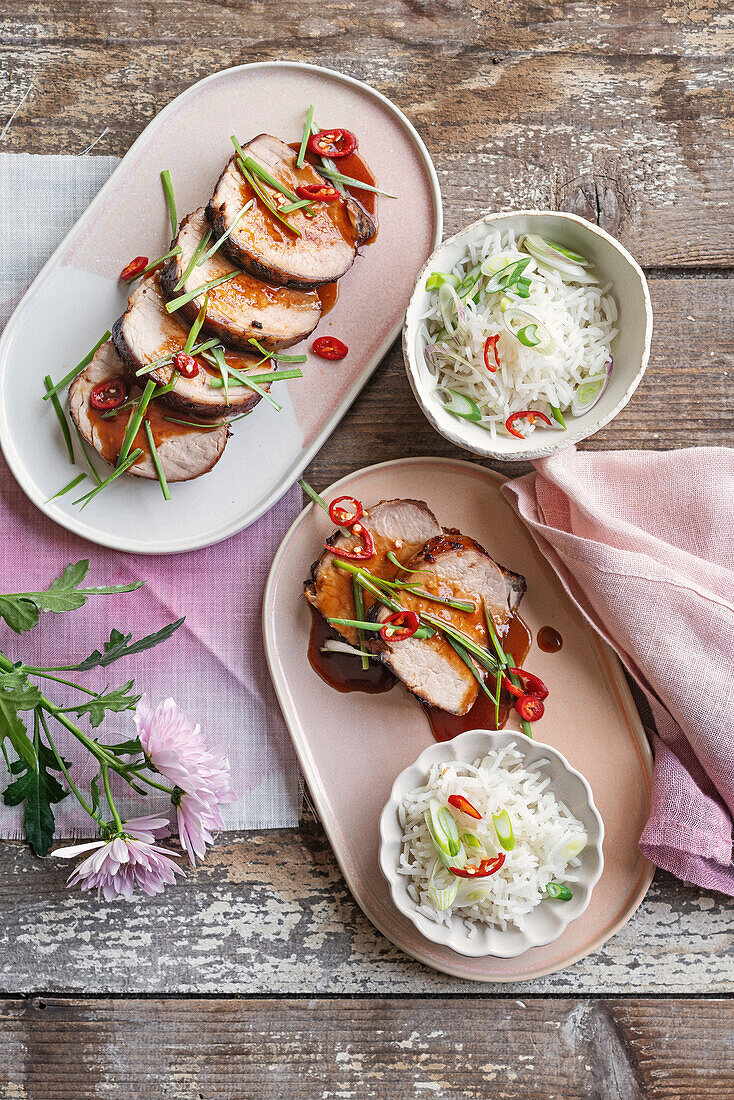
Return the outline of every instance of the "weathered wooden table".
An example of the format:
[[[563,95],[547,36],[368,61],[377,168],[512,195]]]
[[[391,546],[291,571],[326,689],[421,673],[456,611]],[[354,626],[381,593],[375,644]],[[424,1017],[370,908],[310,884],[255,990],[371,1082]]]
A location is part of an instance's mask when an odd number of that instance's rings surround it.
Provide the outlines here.
[[[64,869],[10,842],[0,846],[2,1001],[0,1096],[9,1100],[280,1098],[291,1100],[429,1097],[664,1098],[734,1097],[731,908],[725,899],[658,874],[642,907],[610,943],[566,971],[535,982],[488,989],[441,976],[407,959],[376,932],[353,904],[319,826],[308,814],[300,831],[224,836],[203,867],[161,898],[107,906],[63,888]],[[34,89],[3,138],[0,150],[77,154],[101,135],[94,152],[122,154],[153,116],[188,84],[215,70],[246,61],[286,58],[319,62],[368,81],[401,105],[423,136],[439,171],[449,233],[491,208],[550,207],[578,212],[620,237],[648,271],[656,323],[650,367],[630,406],[588,448],[663,448],[731,442],[731,292],[734,257],[731,19],[713,0],[601,0],[595,5],[572,0],[398,0],[241,3],[218,0],[3,0],[4,29],[0,46],[0,130],[31,81]],[[377,458],[455,453],[425,422],[412,400],[396,345],[307,474],[318,487]]]

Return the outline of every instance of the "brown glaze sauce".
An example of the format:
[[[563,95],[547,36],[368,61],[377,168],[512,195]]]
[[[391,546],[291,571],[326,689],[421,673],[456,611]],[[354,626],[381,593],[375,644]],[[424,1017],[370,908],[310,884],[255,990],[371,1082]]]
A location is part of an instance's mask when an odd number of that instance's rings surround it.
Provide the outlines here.
[[[218,308],[226,315],[237,316],[243,308],[265,309],[269,306],[280,305],[290,308],[312,310],[317,298],[316,292],[295,291],[284,287],[277,287],[261,281],[243,272],[234,278],[209,290],[209,304]]]
[[[495,722],[495,706],[493,701],[481,690],[472,708],[463,716],[454,715],[427,704],[421,704],[435,739],[441,742],[450,740],[464,732],[475,729],[501,729],[505,726],[508,716],[514,705],[514,698],[503,689],[500,699],[499,726]],[[531,633],[519,614],[515,613],[510,618],[505,631],[501,636],[503,647],[506,653],[511,654],[516,667],[521,667],[531,644]],[[495,687],[494,677],[488,672],[486,679],[487,685],[492,692]]]
[[[336,304],[339,293],[339,287],[338,282],[334,282],[323,285],[316,290],[322,307],[322,317],[330,312]]]
[[[371,658],[368,669],[362,669],[360,661],[354,656],[336,653],[322,653],[321,649],[326,640],[333,639],[344,641],[336,631],[331,628],[318,611],[311,606],[312,621],[308,651],[308,659],[315,672],[330,686],[336,690],[345,693],[356,691],[368,693],[381,693],[390,690],[397,682],[396,678],[384,664]]]
[[[134,410],[127,408],[108,418],[103,417],[102,412],[87,404],[87,410],[89,419],[100,445],[100,452],[106,461],[114,465],[118,459],[130,416]],[[173,437],[186,434],[193,429],[189,427],[171,422],[165,417],[177,415],[171,410],[157,401],[152,401],[147,408],[146,416],[151,428],[156,447],[160,447],[164,441]],[[142,424],[131,446],[131,450],[141,448],[145,454],[149,454],[147,435]]]
[[[377,178],[359,152],[355,151],[335,161],[338,171],[347,176],[371,186],[378,186]],[[372,244],[378,236],[378,227],[377,195],[373,192],[350,186],[347,191],[364,209],[369,215],[375,226],[375,232],[365,244]],[[314,167],[321,161],[308,151],[305,158],[309,164]],[[290,147],[296,151],[300,150],[300,143],[293,143]]]
[[[539,648],[543,651],[549,653],[553,653],[558,651],[562,648],[563,642],[562,638],[559,632],[552,627],[548,626],[544,626],[538,632],[536,640]]]

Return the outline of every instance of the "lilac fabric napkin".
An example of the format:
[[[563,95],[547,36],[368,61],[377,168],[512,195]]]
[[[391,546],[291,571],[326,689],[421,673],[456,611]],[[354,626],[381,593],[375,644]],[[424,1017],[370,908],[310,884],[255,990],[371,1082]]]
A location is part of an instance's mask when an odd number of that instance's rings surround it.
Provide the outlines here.
[[[86,558],[92,561],[88,584],[121,583],[144,578],[146,586],[132,595],[94,598],[84,608],[59,616],[45,615],[36,630],[19,638],[0,622],[0,650],[12,658],[49,664],[52,657],[81,659],[107,639],[113,626],[141,637],[185,614],[187,621],[169,641],[146,653],[122,660],[107,669],[86,674],[85,683],[92,688],[131,680],[155,702],[172,695],[215,741],[227,741],[238,802],[222,809],[226,828],[293,827],[299,823],[301,775],[271,684],[264,656],[260,624],[262,591],[274,553],[301,506],[301,491],[296,485],[252,527],[216,547],[176,556],[134,557],[95,547],[54,525],[28,502],[0,456],[0,591],[28,591],[46,586],[70,562]],[[118,162],[112,157],[0,154],[0,329],[44,262],[89,203]],[[57,836],[90,835],[90,822],[69,797],[56,808]],[[22,837],[21,812],[0,803],[0,838]],[[130,712],[108,717],[102,730],[127,736],[134,734]],[[149,812],[139,797],[119,799],[126,816]],[[82,758],[74,741],[60,734],[66,756],[78,767]],[[62,687],[52,685],[54,698],[67,698]]]
[[[684,880],[734,896],[731,819],[734,814],[734,741],[731,735],[734,685],[734,449],[700,448],[668,452],[576,452],[573,448],[535,463],[536,472],[507,483],[502,490],[530,529],[537,544],[588,621],[614,649],[647,696],[657,729],[649,733],[655,756],[651,812],[639,845],[650,860]]]

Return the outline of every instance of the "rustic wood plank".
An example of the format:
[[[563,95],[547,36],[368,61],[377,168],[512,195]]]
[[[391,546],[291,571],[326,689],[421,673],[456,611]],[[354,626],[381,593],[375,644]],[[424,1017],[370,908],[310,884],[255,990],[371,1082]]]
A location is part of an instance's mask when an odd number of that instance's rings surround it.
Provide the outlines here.
[[[732,445],[734,441],[734,388],[730,385],[734,363],[734,330],[731,324],[732,279],[702,276],[673,278],[651,277],[650,285],[654,314],[654,333],[650,363],[642,382],[627,408],[603,430],[580,445],[583,449],[602,450],[623,448],[660,449],[694,446]],[[319,490],[349,470],[410,454],[456,457],[482,462],[459,450],[433,430],[418,408],[405,374],[401,349],[398,341],[338,428],[313,461],[307,475]],[[490,462],[486,464],[513,476],[531,469],[529,465]],[[395,423],[401,424],[401,433],[394,432]]]
[[[511,986],[481,986],[447,977],[414,962],[383,938],[358,909],[343,879],[322,830],[308,815],[301,830],[228,834],[220,838],[204,864],[158,898],[101,905],[90,895],[63,889],[68,868],[52,858],[36,860],[22,844],[0,844],[0,910],[6,915],[0,933],[1,993],[56,992],[81,993],[349,993],[402,994],[494,991],[574,993],[720,993],[734,990],[734,960],[731,906],[724,897],[686,886],[659,872],[645,901],[629,923],[599,951],[556,975]]]
[[[107,127],[111,128],[96,151],[122,154],[160,108],[196,79],[230,65],[257,60],[296,59],[338,68],[372,83],[403,108],[425,138],[439,170],[447,211],[447,230],[454,231],[482,209],[548,207],[580,211],[621,237],[647,266],[734,266],[734,210],[728,200],[734,178],[730,121],[734,92],[726,70],[733,39],[725,8],[700,0],[657,0],[653,3],[588,5],[580,0],[495,5],[483,0],[387,0],[358,9],[343,0],[296,5],[272,0],[265,13],[262,6],[155,0],[144,6],[128,1],[5,2],[0,109],[7,118],[30,82],[36,87],[4,140],[3,149],[79,153]]]
[[[719,1100],[734,1098],[734,1060],[731,1041],[734,1007],[731,1001],[653,1000],[482,999],[476,997],[459,999],[181,1000],[64,1000],[45,998],[0,1001],[0,1097],[84,1100],[119,1094],[127,1100],[147,1100],[154,1095],[173,1100],[258,1096],[258,1100],[403,1100],[407,1097],[532,1100],[697,1100],[708,1091]]]

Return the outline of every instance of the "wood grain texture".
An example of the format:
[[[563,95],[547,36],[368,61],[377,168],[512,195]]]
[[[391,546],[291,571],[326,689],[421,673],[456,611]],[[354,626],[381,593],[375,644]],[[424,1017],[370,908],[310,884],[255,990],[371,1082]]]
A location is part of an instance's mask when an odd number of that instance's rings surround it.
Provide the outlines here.
[[[733,33],[725,8],[709,0],[657,0],[634,6],[618,0],[596,5],[577,0],[512,0],[499,6],[486,0],[381,0],[374,4],[329,0],[294,5],[284,0],[239,4],[183,0],[30,2],[5,0],[0,107],[8,116],[31,81],[35,89],[6,137],[4,149],[78,153],[109,126],[96,151],[122,154],[159,109],[198,78],[234,64],[275,59],[305,60],[336,68],[369,82],[397,102],[417,126],[436,161],[447,208],[447,230],[454,231],[482,209],[549,207],[584,212],[620,236],[646,266],[731,267],[734,262],[734,210],[728,200],[734,175],[732,152],[732,82],[726,78]]]
[[[38,998],[0,1001],[0,1097],[16,1100],[93,1100],[108,1096],[139,1100],[160,1096],[172,1100],[331,1100],[404,1100],[418,1098],[485,1100],[698,1100],[707,1093],[721,1100],[734,1098],[734,1061],[731,1042],[734,1014],[732,1001],[669,1000],[665,1001],[535,999],[385,1000],[375,999],[229,1000],[66,1000]]]
[[[386,994],[507,992],[590,993],[721,993],[734,991],[734,933],[730,904],[725,898],[686,886],[659,872],[647,897],[630,922],[600,950],[558,974],[515,985],[480,986],[439,974],[406,957],[370,924],[353,901],[321,828],[308,815],[302,829],[232,834],[220,837],[204,864],[160,897],[100,906],[94,896],[63,890],[68,868],[52,858],[34,859],[20,843],[0,845],[0,910],[5,918],[0,929],[1,993],[61,992],[76,993],[363,993]]]

